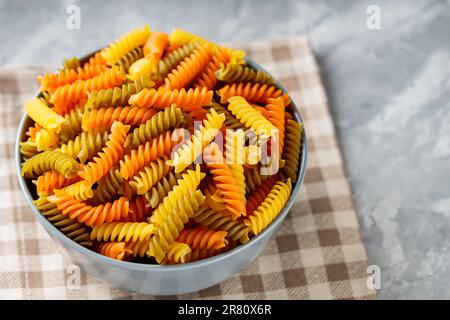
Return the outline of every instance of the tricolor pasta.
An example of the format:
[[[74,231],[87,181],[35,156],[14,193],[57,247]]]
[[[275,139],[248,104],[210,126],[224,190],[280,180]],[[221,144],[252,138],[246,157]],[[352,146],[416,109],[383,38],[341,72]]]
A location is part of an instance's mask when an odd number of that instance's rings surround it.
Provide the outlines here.
[[[60,231],[75,242],[109,258],[142,263],[177,264],[190,262],[218,255],[248,242],[267,227],[283,211],[298,177],[303,127],[289,112],[290,98],[269,74],[246,63],[243,51],[227,48],[180,29],[175,29],[170,34],[152,30],[146,25],[125,34],[87,59],[66,58],[61,69],[38,77],[41,95],[26,102],[25,109],[32,122],[19,146],[22,157],[22,175],[31,181],[37,209]],[[274,161],[276,165],[273,173],[268,170]]]

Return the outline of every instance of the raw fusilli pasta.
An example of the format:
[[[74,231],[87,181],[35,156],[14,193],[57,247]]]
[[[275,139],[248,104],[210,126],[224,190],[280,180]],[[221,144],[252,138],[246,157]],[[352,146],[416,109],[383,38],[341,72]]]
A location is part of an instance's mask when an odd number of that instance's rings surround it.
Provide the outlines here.
[[[123,178],[127,179],[135,175],[136,172],[141,169],[152,161],[162,157],[165,155],[169,156],[173,147],[178,141],[172,140],[171,133],[167,131],[164,135],[164,133],[146,142],[145,144],[141,145],[136,149],[132,150],[129,155],[125,155],[123,160],[120,160],[120,173]]]
[[[219,231],[211,230],[207,228],[203,227],[199,227],[195,229],[185,229],[181,231],[176,241],[188,244],[192,249],[210,249],[217,250],[223,248],[227,243],[226,237],[227,233],[226,231]]]
[[[124,106],[128,104],[128,101],[131,96],[145,88],[152,88],[155,84],[149,77],[148,75],[142,75],[142,76],[130,83],[123,84],[121,87],[116,87],[107,89],[103,89],[96,91],[92,91],[89,96],[86,106],[87,109],[98,108],[102,108]]]
[[[126,136],[130,126],[126,126],[119,122],[115,122],[112,127],[112,131],[106,144],[101,153],[85,166],[84,166],[82,171],[78,174],[83,178],[93,183],[97,181],[108,172],[108,171],[113,165],[117,163],[124,152],[124,148],[123,145],[125,141]]]
[[[169,72],[177,65],[193,52],[199,45],[195,43],[189,43],[182,46],[171,52],[167,56],[155,63],[153,70],[153,78],[161,80],[166,77]]]
[[[74,178],[79,168],[79,164],[73,159],[69,156],[57,150],[49,150],[38,154],[25,161],[22,167],[22,175],[28,178],[38,176],[48,171],[54,170],[62,174],[67,178]]]
[[[259,103],[267,103],[269,98],[276,98],[281,96],[286,102],[287,106],[290,98],[275,86],[261,85],[258,83],[232,83],[234,84],[224,86],[218,92],[221,98],[220,103],[226,103],[228,99],[234,96],[240,96],[250,102]]]
[[[127,217],[129,209],[129,203],[126,198],[122,197],[112,203],[108,203],[97,206],[91,206],[85,203],[81,200],[78,200],[71,196],[66,192],[62,190],[55,190],[55,194],[47,198],[51,203],[56,203],[59,210],[61,210],[64,215],[68,215],[70,219],[76,220],[81,223],[84,223],[89,226],[96,225],[101,225],[108,222],[124,220]]]
[[[127,137],[125,143],[125,147],[135,147],[139,145],[143,144],[150,139],[155,138],[159,134],[170,129],[180,125],[183,123],[184,117],[180,108],[173,104],[168,108],[163,111],[158,112],[151,118],[133,130]]]
[[[59,150],[75,159],[78,159],[82,164],[102,150],[109,138],[108,131],[99,132],[91,131],[89,132],[82,132],[72,140],[68,141],[67,143],[60,146]]]
[[[273,85],[273,80],[271,76],[264,72],[259,70],[255,70],[248,67],[230,63],[226,65],[224,64],[220,64],[220,69],[215,72],[215,76],[216,76],[218,80],[223,81],[228,83],[241,82],[247,82],[264,84]]]
[[[228,107],[232,114],[247,127],[255,131],[257,135],[271,137],[277,129],[270,121],[265,118],[254,109],[243,97],[239,96],[235,96],[228,99],[229,103]]]
[[[229,216],[225,216],[213,210],[205,208],[201,208],[193,217],[193,220],[199,224],[205,227],[215,230],[222,230],[227,232],[226,237],[234,241],[238,241],[241,243],[246,243],[249,239],[249,233],[250,229],[239,221],[231,219]]]
[[[33,201],[37,208],[50,222],[64,234],[69,238],[83,246],[88,247],[92,247],[92,242],[90,239],[90,228],[71,219],[62,214],[55,204],[49,202],[46,196],[41,196],[37,200]]]
[[[103,243],[99,243],[95,250],[96,251],[101,254],[108,257],[118,260],[125,260],[128,256],[132,254],[132,250],[127,246],[126,242],[101,242]]]
[[[91,234],[91,240],[104,241],[143,241],[149,239],[153,232],[153,225],[145,222],[112,222],[108,223],[104,223],[100,225],[93,227]]]
[[[250,215],[245,219],[244,223],[251,228],[251,230],[255,235],[259,233],[269,225],[275,218],[280,212],[286,203],[290,195],[292,189],[291,185],[291,181],[289,178],[286,183],[281,181],[277,182],[261,205]]]
[[[64,235],[83,246],[112,259],[143,263],[176,264],[187,263],[218,255],[248,242],[267,227],[285,207],[298,174],[302,153],[303,126],[291,111],[290,98],[267,72],[256,69],[244,59],[246,52],[225,47],[183,30],[175,28],[170,34],[152,30],[147,25],[130,31],[89,57],[65,59],[61,69],[39,76],[40,94],[26,102],[25,109],[30,121],[19,147],[22,160],[22,174],[27,181],[37,209]]]
[[[147,24],[144,27],[135,29],[123,35],[117,40],[112,43],[101,51],[101,56],[106,60],[109,65],[113,65],[115,64],[134,48],[144,45],[150,35],[150,29]]]
[[[209,46],[205,44],[206,45],[200,45],[198,49],[194,50],[192,54],[186,58],[174,69],[166,76],[165,81],[165,87],[169,89],[180,89],[186,86],[195,79],[196,76],[205,69],[211,57],[211,51]]]
[[[217,145],[213,143],[205,151],[204,159],[213,177],[214,183],[222,197],[229,214],[235,219],[246,214],[245,205],[245,201],[238,184],[233,175],[232,171],[224,158]]]
[[[178,242],[174,242],[168,246],[166,256],[164,260],[161,262],[164,264],[170,264],[185,263],[190,261],[191,249],[189,245],[185,243]]]
[[[293,181],[297,181],[297,177],[299,161],[301,148],[302,132],[302,124],[292,120],[288,120],[286,126],[286,132],[284,148],[283,152],[283,156],[285,160],[285,165],[283,169],[283,173]]]
[[[28,115],[37,123],[45,129],[50,131],[54,131],[57,133],[61,132],[62,126],[66,122],[64,118],[55,112],[46,105],[38,98],[34,98],[27,101],[25,105],[25,110]]]
[[[138,125],[144,123],[152,117],[156,112],[152,109],[145,109],[137,107],[112,107],[108,108],[95,109],[91,111],[86,111],[83,116],[82,125],[82,129],[85,131],[110,129],[114,121],[118,121],[124,124],[131,125]]]
[[[158,89],[145,89],[130,97],[129,102],[132,105],[136,105],[140,107],[163,109],[169,107],[174,103],[185,111],[190,111],[209,105],[212,100],[213,92],[206,89],[208,88],[202,88],[190,89],[187,91],[183,88],[179,90],[175,89],[160,88]]]
[[[195,158],[201,153],[203,149],[208,143],[212,141],[214,137],[222,126],[222,125],[226,117],[222,114],[217,114],[214,109],[210,109],[210,113],[207,114],[207,118],[203,120],[203,124],[199,127],[189,141],[180,148],[173,156],[173,160],[170,160],[170,164],[175,166],[175,172],[181,172],[187,167],[194,162]]]

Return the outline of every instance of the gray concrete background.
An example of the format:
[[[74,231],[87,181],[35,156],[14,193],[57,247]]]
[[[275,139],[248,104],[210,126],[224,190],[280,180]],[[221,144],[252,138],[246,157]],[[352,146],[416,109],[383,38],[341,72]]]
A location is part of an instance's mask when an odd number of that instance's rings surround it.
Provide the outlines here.
[[[329,98],[352,187],[370,263],[380,265],[382,272],[381,298],[450,298],[450,16],[450,2],[433,0],[415,1],[313,1],[95,1],[14,1],[0,0],[0,64],[39,64],[60,62],[62,57],[84,54],[115,38],[124,31],[147,22],[155,29],[170,31],[173,26],[184,28],[215,41],[249,41],[255,39],[283,37],[305,32],[310,38],[316,53]],[[66,29],[66,7],[71,4],[78,4],[81,8],[82,25],[80,30],[70,31]],[[373,31],[366,29],[366,9],[371,3],[381,8],[381,30]]]

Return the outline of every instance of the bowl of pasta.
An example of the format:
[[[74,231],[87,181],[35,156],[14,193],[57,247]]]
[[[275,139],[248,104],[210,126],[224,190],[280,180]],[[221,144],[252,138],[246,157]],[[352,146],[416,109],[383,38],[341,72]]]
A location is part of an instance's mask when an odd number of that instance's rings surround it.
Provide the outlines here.
[[[180,29],[174,29],[172,33],[154,32],[146,26],[129,31],[107,46],[82,58],[65,59],[60,70],[39,76],[40,92],[25,103],[25,113],[20,122],[16,146],[16,158],[19,183],[33,213],[51,237],[68,252],[73,261],[83,270],[113,286],[146,294],[171,295],[197,291],[217,284],[238,272],[258,256],[286,217],[300,189],[306,170],[307,142],[299,111],[280,84],[264,69],[246,57],[244,52],[219,45]]]

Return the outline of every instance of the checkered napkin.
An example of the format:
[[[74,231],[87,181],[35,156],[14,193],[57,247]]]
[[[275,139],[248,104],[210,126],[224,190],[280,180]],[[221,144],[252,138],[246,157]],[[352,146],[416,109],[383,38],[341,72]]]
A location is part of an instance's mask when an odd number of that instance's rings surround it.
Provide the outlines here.
[[[350,298],[365,299],[376,297],[374,292],[367,289],[367,257],[359,231],[359,226],[335,133],[325,94],[314,57],[306,38],[301,36],[284,40],[255,42],[235,45],[246,50],[251,58],[272,73],[282,83],[301,110],[309,142],[308,171],[299,196],[286,220],[274,238],[260,256],[240,273],[218,285],[198,292],[170,298],[189,299],[338,299]],[[14,143],[18,123],[23,111],[23,102],[37,90],[36,74],[45,71],[43,67],[23,67],[19,68],[0,68],[0,279],[0,299],[71,299],[162,298],[141,295],[113,288],[81,272],[81,285],[77,287],[67,285],[73,271],[70,259],[51,239],[33,216],[18,186],[14,157]]]

